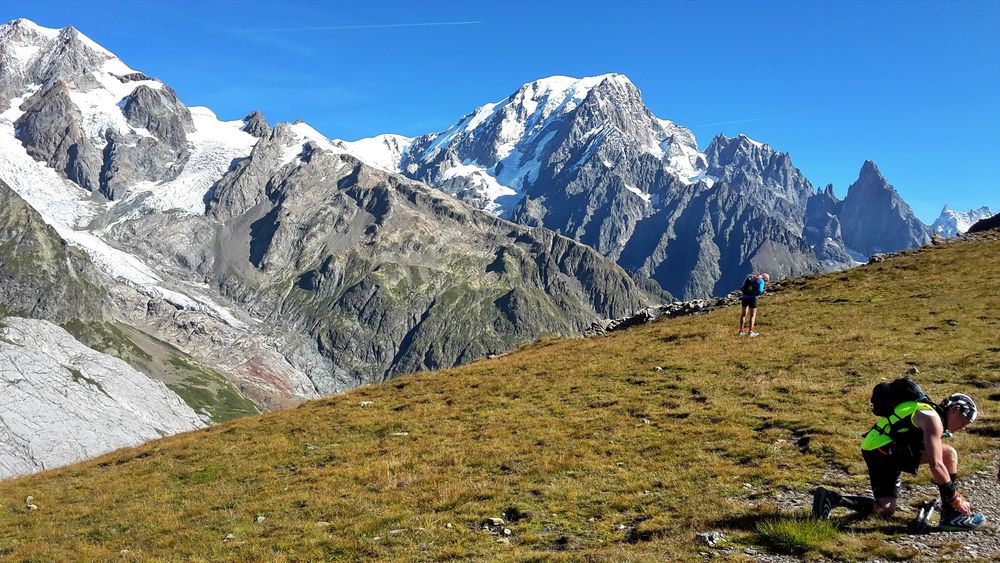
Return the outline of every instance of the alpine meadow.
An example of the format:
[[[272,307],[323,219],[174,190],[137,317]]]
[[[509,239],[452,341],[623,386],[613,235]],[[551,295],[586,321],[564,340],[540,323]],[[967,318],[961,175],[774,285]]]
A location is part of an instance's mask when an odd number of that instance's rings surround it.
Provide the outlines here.
[[[152,3],[137,11],[106,0],[84,6],[64,0],[14,1],[0,10],[0,122],[0,559],[16,561],[762,561],[971,561],[1000,559],[1000,417],[1000,123],[995,101],[983,98],[1000,76],[996,53],[998,5],[979,0],[857,4],[712,1],[708,3],[533,3],[373,2],[339,6],[270,0]]]

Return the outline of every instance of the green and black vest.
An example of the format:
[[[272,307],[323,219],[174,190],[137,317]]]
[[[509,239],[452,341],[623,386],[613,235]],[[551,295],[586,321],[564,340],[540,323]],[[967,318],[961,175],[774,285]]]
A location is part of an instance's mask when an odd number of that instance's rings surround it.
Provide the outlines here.
[[[913,417],[917,412],[927,410],[935,411],[935,405],[913,401],[907,401],[896,406],[893,414],[887,417],[880,418],[865,436],[862,443],[862,450],[875,450],[894,442],[909,443],[923,443],[923,431],[913,422]]]

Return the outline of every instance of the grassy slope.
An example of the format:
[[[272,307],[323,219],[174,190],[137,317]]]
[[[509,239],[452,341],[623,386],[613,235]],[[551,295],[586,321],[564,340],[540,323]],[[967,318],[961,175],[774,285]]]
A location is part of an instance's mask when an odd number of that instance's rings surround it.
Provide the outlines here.
[[[222,375],[199,364],[178,348],[127,325],[102,322],[86,322],[75,320],[65,324],[64,328],[80,341],[95,350],[121,359],[137,370],[165,384],[198,413],[207,415],[213,422],[222,422],[261,412],[257,406],[238,392],[237,388]]]
[[[395,559],[518,558],[653,560],[697,558],[696,533],[719,528],[741,546],[763,541],[754,526],[769,513],[751,507],[748,497],[783,489],[806,490],[821,481],[863,489],[866,479],[857,443],[872,421],[866,410],[872,384],[919,366],[919,379],[934,398],[958,388],[972,393],[986,411],[977,433],[960,433],[954,440],[967,471],[989,467],[1000,396],[993,388],[1000,380],[1000,290],[1000,240],[926,248],[910,256],[846,272],[790,281],[781,293],[763,298],[759,339],[736,338],[736,309],[659,322],[602,338],[541,342],[504,357],[450,370],[417,375],[301,406],[162,440],[73,466],[0,484],[0,555],[29,558],[106,558],[128,548],[130,557],[293,559],[386,557]],[[869,522],[829,534],[820,529],[814,553],[847,557],[871,556],[892,523]],[[512,525],[511,545],[501,545],[478,524],[512,507],[532,515]],[[803,434],[812,435],[809,453],[801,453],[794,443]],[[33,495],[38,511],[24,510],[25,495]]]

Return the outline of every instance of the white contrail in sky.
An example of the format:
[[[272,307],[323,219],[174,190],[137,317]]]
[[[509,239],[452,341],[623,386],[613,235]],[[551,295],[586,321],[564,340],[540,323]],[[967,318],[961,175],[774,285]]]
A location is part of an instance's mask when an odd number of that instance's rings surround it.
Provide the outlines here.
[[[728,121],[713,123],[698,125],[690,127],[692,128],[700,128],[717,126],[742,123],[770,119],[782,116],[766,116],[764,117],[760,117],[745,119]]]
[[[370,29],[393,28],[420,27],[474,25],[484,23],[481,21],[456,21],[452,22],[417,22],[411,23],[377,24],[343,25],[327,26],[300,27],[284,28],[266,28],[252,29],[230,30],[234,33],[288,32],[313,31],[326,31],[347,30]]]

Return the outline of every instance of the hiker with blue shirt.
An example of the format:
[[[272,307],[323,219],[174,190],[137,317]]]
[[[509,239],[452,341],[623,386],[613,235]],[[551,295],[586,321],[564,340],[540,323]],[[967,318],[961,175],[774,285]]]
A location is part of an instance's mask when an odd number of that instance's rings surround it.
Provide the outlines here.
[[[759,335],[755,330],[755,322],[759,297],[764,294],[765,288],[765,282],[769,281],[769,276],[766,272],[761,274],[752,274],[746,278],[741,288],[741,314],[738,335],[743,336],[747,318],[749,312],[749,326],[746,333],[748,336],[755,337]]]

